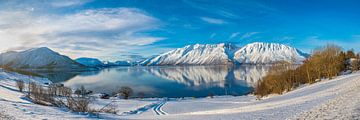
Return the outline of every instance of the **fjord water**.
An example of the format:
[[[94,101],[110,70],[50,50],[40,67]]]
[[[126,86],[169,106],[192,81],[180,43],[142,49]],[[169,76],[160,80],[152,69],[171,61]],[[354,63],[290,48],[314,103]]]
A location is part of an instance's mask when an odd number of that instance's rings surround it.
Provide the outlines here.
[[[186,97],[205,97],[210,94],[217,95],[244,95],[252,92],[253,88],[258,80],[267,73],[269,66],[253,66],[247,65],[249,66],[172,66],[164,67],[166,66],[154,67],[120,67],[108,68],[96,71],[74,72],[42,72],[39,73],[56,83],[62,83],[66,86],[73,88],[77,88],[83,85],[86,88],[96,93],[106,93],[110,94],[119,90],[123,86],[128,86],[132,88],[135,96],[140,92],[145,93],[145,97],[169,97],[173,98]]]

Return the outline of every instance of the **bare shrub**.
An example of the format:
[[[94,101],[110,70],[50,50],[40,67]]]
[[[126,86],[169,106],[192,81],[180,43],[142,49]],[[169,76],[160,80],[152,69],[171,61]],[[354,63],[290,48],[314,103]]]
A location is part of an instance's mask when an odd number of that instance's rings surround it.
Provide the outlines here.
[[[70,97],[72,93],[72,89],[67,87],[60,87],[60,91],[59,89],[60,93],[60,95],[66,97]]]
[[[81,87],[75,90],[74,94],[75,94],[81,97],[81,96],[85,96],[91,93],[92,93],[92,91],[86,90],[84,86],[81,86]]]
[[[33,103],[44,105],[52,105],[56,103],[56,102],[53,97],[54,96],[49,95],[49,89],[45,89],[43,86],[39,85],[34,82],[31,82],[29,85],[29,98],[30,98],[35,102]]]
[[[22,92],[23,92],[25,86],[24,81],[20,80],[18,80],[16,81],[16,85],[21,93]]]
[[[73,97],[71,96],[67,97],[68,108],[74,111],[79,112],[90,112],[91,108],[90,110],[89,105],[91,102],[90,97],[87,95],[89,94],[88,90],[86,90],[84,86],[82,86],[74,92],[77,96],[78,97]]]
[[[31,82],[29,85],[29,98],[33,100],[34,103],[42,105],[51,105],[61,107],[59,106],[64,106],[75,112],[91,112],[94,110],[90,109],[89,105],[91,102],[91,100],[88,94],[91,93],[82,86],[79,90],[78,88],[78,93],[77,97],[73,97],[72,94],[72,89],[67,87],[65,87],[62,85],[49,85],[48,87],[44,87],[35,83],[36,82]],[[66,100],[65,102],[63,101]]]
[[[124,99],[129,99],[130,97],[131,95],[132,97],[133,92],[132,88],[131,88],[127,86],[122,86],[124,87],[121,87],[119,91],[117,92],[121,94],[121,97],[122,95]]]
[[[75,97],[77,98],[72,97],[68,97],[67,100],[68,105],[67,105],[69,109],[73,110],[71,111],[80,112],[89,112],[90,108],[89,110],[90,99],[86,97]]]
[[[100,110],[100,112],[111,113],[112,114],[116,114],[117,112],[116,108],[118,108],[118,106],[112,103],[109,104]]]

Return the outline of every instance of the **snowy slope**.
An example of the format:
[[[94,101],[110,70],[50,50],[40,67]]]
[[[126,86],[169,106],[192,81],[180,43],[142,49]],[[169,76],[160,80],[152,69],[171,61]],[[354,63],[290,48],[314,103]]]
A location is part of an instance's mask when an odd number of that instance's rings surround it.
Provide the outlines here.
[[[268,97],[262,100],[256,100],[256,97],[251,95],[234,97],[230,96],[215,96],[215,98],[209,98],[167,99],[149,99],[139,100],[135,99],[127,100],[116,100],[114,103],[118,110],[122,113],[125,111],[132,111],[127,114],[120,114],[115,115],[100,113],[98,118],[90,116],[86,114],[84,115],[61,108],[37,105],[30,102],[23,98],[24,94],[17,91],[15,85],[15,80],[29,77],[17,74],[4,72],[0,70],[0,119],[7,116],[11,118],[22,119],[75,119],[139,119],[174,120],[180,119],[187,120],[205,119],[208,120],[231,119],[267,119],[271,120],[288,119],[359,119],[360,101],[359,97],[360,87],[360,73],[355,73],[348,75],[340,76],[331,80],[323,80],[320,82],[304,86],[297,89],[281,95]],[[98,106],[95,108],[100,108],[113,100],[105,100],[95,99],[93,106]],[[37,81],[40,79],[30,79]],[[161,112],[164,114],[157,114]]]
[[[77,62],[88,67],[104,67],[105,65],[104,63],[99,60],[95,58],[91,58],[81,57],[83,58],[79,58],[75,60]]]
[[[233,51],[237,49],[235,45],[222,43],[220,44],[199,44],[184,46],[186,47],[176,49],[160,55],[153,58],[148,59],[141,63],[143,65],[202,65],[223,64],[229,64],[231,61],[232,56],[231,56]]]
[[[50,49],[45,47],[40,47],[42,48],[38,48],[30,49],[25,51],[17,52],[8,52],[1,54],[0,55],[0,65],[18,69],[75,69],[84,68],[84,66],[78,63],[66,56],[60,54],[51,50]]]
[[[295,48],[281,44],[271,43],[263,43],[258,42],[250,44],[249,44],[236,51],[233,59],[239,63],[246,64],[269,64],[280,61],[286,61],[294,63],[300,63],[305,60],[308,56],[308,55],[300,51]]]
[[[147,116],[140,116],[149,119],[161,119],[165,120],[174,119],[192,120],[197,119],[215,120],[224,119],[233,119],[250,120],[257,119],[280,120],[292,118],[309,119],[354,119],[359,118],[360,103],[360,99],[355,97],[359,96],[360,88],[360,73],[356,73],[348,75],[342,76],[335,79],[322,81],[314,84],[302,87],[282,95],[274,96],[261,100],[255,100],[255,96],[222,97],[211,99],[207,98],[172,101],[167,102],[161,109],[169,115],[155,116],[151,117]],[[303,118],[301,113],[312,114],[312,116]],[[344,102],[343,100],[350,99],[343,96],[351,97],[352,102]],[[333,107],[326,108],[329,104]],[[345,114],[344,112],[349,112]]]

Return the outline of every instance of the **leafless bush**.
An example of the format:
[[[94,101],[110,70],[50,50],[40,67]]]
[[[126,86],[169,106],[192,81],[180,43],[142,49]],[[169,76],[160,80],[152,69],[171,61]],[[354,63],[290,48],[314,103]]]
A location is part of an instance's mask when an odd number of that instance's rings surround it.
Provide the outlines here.
[[[121,87],[119,91],[117,92],[121,94],[121,97],[122,95],[124,99],[129,99],[130,97],[131,95],[132,97],[133,92],[132,88],[131,88],[127,86],[122,86],[124,87]]]
[[[112,114],[116,114],[117,112],[116,108],[118,108],[118,106],[114,105],[116,104],[111,103],[110,104],[101,109],[100,112],[111,113]]]
[[[49,85],[48,87],[44,87],[33,82],[32,81],[29,85],[29,98],[33,100],[34,103],[43,105],[64,106],[75,112],[92,112],[93,110],[89,108],[89,104],[91,103],[91,99],[88,95],[89,92],[83,87],[82,86],[79,90],[79,94],[77,97],[73,97],[72,94],[72,89],[61,85]]]
[[[71,88],[65,87],[61,87],[60,92],[62,94],[59,94],[65,97],[70,97],[72,93],[72,92]]]
[[[89,110],[90,99],[86,97],[68,97],[67,100],[67,107],[72,110],[78,112],[89,112],[90,108]]]
[[[86,90],[84,86],[81,86],[81,87],[75,90],[74,94],[78,95],[78,97],[85,96],[92,93],[92,91]]]
[[[23,90],[25,86],[24,81],[20,80],[18,80],[16,81],[16,85],[21,93],[22,91],[23,93]]]
[[[45,105],[51,105],[56,104],[56,102],[53,97],[54,96],[49,95],[49,89],[44,88],[43,86],[39,85],[34,82],[31,82],[29,85],[29,94],[30,92],[29,98],[31,98],[34,102],[35,103]]]
[[[84,86],[81,86],[79,90],[78,88],[74,93],[78,96],[76,97],[71,97],[73,96],[67,97],[68,107],[70,109],[77,112],[89,112],[92,110],[89,107],[89,105],[91,101],[88,95],[89,94],[88,90],[86,90]]]

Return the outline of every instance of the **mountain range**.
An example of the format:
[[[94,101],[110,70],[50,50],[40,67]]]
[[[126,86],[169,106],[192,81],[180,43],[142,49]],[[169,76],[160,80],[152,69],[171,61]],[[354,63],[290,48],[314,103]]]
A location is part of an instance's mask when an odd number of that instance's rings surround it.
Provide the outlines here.
[[[170,51],[148,59],[142,62],[141,65],[202,65],[211,65],[215,64],[219,65],[238,64],[271,64],[280,61],[287,61],[296,64],[301,64],[309,55],[295,48],[286,45],[274,43],[263,43],[257,42],[246,45],[243,47],[238,47],[235,45],[227,43],[213,44],[201,44],[189,45],[182,48],[175,49]]]
[[[79,58],[75,60],[55,52],[48,48],[44,47],[31,49],[19,52],[12,51],[0,54],[0,66],[18,69],[74,69],[95,68],[93,67],[100,68],[114,66],[123,66],[142,65],[147,66],[180,65],[219,65],[242,64],[271,64],[280,61],[287,61],[296,64],[301,64],[309,55],[295,48],[286,45],[274,43],[263,43],[257,42],[246,45],[243,47],[237,47],[236,45],[228,43],[212,44],[200,44],[188,45],[182,48],[178,48],[162,54],[152,57],[140,62],[136,63],[128,61],[116,61],[118,62],[101,61],[95,58]]]
[[[118,61],[114,62],[106,61],[100,61],[99,59],[93,58],[81,57],[83,58],[78,58],[74,60],[79,63],[88,67],[93,67],[102,68],[106,67],[119,66],[132,66],[132,63],[129,61]]]

